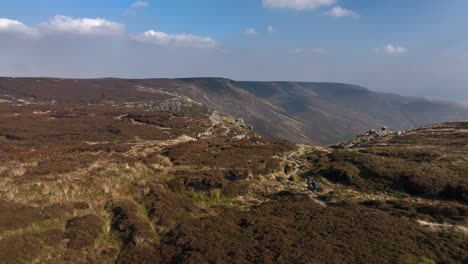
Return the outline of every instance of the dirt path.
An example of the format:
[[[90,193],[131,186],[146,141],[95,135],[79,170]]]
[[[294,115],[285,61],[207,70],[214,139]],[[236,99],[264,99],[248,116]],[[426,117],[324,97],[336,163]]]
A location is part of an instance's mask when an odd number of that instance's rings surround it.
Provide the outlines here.
[[[417,220],[418,223],[424,226],[426,226],[435,231],[442,230],[452,230],[460,233],[467,234],[468,234],[468,227],[459,225],[455,225],[446,223],[440,224],[442,223],[437,223],[429,222],[422,220]]]
[[[301,156],[305,154],[308,150],[306,145],[299,144],[296,146],[298,146],[297,150],[294,151],[285,156],[281,157],[276,156],[283,161],[285,165],[287,164],[291,164],[294,166],[294,170],[292,172],[286,173],[286,177],[290,178],[291,176],[296,175],[300,172],[300,163],[297,159]]]

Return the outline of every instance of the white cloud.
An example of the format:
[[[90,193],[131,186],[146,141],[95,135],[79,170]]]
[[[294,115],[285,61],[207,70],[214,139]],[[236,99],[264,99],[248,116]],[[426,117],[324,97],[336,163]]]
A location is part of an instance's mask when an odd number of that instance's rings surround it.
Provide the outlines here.
[[[189,34],[168,34],[163,32],[159,32],[152,30],[150,30],[143,33],[137,35],[133,37],[133,40],[137,41],[137,42],[153,44],[167,46],[180,46],[200,48],[213,48],[218,45],[216,41],[212,38]]]
[[[248,35],[253,36],[257,35],[257,33],[256,29],[253,28],[249,28],[245,30],[245,33]]]
[[[130,7],[131,8],[144,8],[149,7],[150,3],[149,5],[149,2],[145,1],[137,1],[133,3],[132,3]]]
[[[21,22],[19,21],[4,18],[0,18],[0,34],[6,33],[8,34],[12,34],[20,36],[36,36],[38,32],[34,29],[27,26]]]
[[[299,10],[316,9],[324,6],[328,6],[333,4],[337,1],[335,0],[261,0],[263,1],[263,5],[264,7],[273,8],[282,8]]]
[[[48,33],[65,33],[69,34],[90,35],[119,35],[123,34],[125,30],[125,26],[119,23],[110,21],[100,18],[73,18],[59,15],[54,17],[49,21],[39,25],[39,29],[43,32]]]
[[[277,29],[270,25],[270,26],[267,27],[268,34],[269,33],[273,33],[277,32]]]
[[[385,54],[394,55],[399,54],[403,54],[408,52],[408,50],[404,47],[398,45],[388,44],[389,45],[385,45],[383,48],[379,48],[378,47],[377,52]]]
[[[31,28],[18,21],[4,18],[0,18],[0,35],[5,34],[16,34],[20,36],[34,36],[42,39],[46,39],[50,36],[64,36],[68,35],[87,36],[105,36],[128,37],[125,33],[125,25],[101,18],[73,18],[65,16],[56,16],[51,19],[38,25],[37,27]],[[190,34],[170,34],[151,30],[129,37],[134,41],[142,43],[147,43],[165,46],[180,46],[200,48],[214,48],[218,46],[217,41],[211,37],[207,37]]]
[[[349,9],[344,8],[340,6],[335,6],[329,11],[325,13],[327,16],[339,18],[346,17],[359,18],[359,15],[355,12]]]

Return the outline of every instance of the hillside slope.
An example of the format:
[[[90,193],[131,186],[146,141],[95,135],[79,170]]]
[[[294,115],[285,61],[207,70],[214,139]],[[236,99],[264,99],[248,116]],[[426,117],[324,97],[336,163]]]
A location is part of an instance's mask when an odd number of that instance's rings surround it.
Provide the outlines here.
[[[102,93],[95,94],[85,88],[114,80],[86,83],[80,94],[58,88],[56,94],[41,94],[35,98],[1,98],[0,106],[0,263],[312,263],[468,263],[467,153],[468,139],[468,123],[447,123],[409,131],[402,135],[392,134],[365,138],[337,149],[294,144],[288,141],[262,137],[244,128],[232,117],[209,109],[202,104],[184,96],[130,81],[114,91],[101,88]],[[311,175],[319,181],[319,188],[315,191],[308,191],[305,179]],[[190,86],[184,90],[196,93],[201,91]],[[119,96],[145,101],[128,102]],[[68,102],[48,101],[54,98]],[[56,88],[49,82],[51,91]]]
[[[248,122],[253,124],[260,133],[269,136],[276,136],[297,142],[320,144],[330,144],[349,139],[371,128],[378,128],[384,125],[389,126],[393,130],[402,130],[439,122],[468,120],[468,109],[458,104],[419,98],[411,98],[390,94],[372,92],[364,88],[347,84],[329,83],[273,82],[239,82],[222,79],[184,79],[184,81],[195,85],[209,94],[215,108],[234,115],[244,117]]]
[[[0,95],[75,103],[124,102],[136,103],[150,107],[158,106],[166,99],[174,99],[167,107],[192,100],[202,104],[207,107],[245,120],[248,125],[253,125],[256,131],[262,135],[283,138],[296,142],[326,145],[346,140],[369,129],[387,125],[393,130],[402,130],[439,122],[468,120],[468,108],[454,103],[407,97],[373,92],[361,87],[351,85],[330,83],[270,82],[240,82],[217,78],[159,79],[132,80],[116,79],[105,79],[83,80],[43,78],[0,78]]]

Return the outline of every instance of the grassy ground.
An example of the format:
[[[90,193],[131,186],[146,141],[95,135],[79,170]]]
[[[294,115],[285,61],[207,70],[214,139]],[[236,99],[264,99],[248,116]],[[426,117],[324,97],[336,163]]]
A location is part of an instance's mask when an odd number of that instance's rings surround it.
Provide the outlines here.
[[[228,117],[217,118],[214,126],[210,113],[197,111],[182,115],[118,106],[57,104],[15,106],[5,102],[0,104],[2,115],[0,119],[0,212],[0,263],[84,263],[225,262],[306,263],[313,259],[317,263],[381,262],[388,263],[466,263],[468,252],[466,232],[468,212],[465,197],[467,162],[465,124],[448,125],[414,131],[402,137],[385,138],[350,149],[337,150],[294,144],[281,140],[261,138],[240,128]],[[314,193],[306,189],[305,179],[310,176],[318,178],[320,188]],[[132,118],[119,118],[130,113]]]

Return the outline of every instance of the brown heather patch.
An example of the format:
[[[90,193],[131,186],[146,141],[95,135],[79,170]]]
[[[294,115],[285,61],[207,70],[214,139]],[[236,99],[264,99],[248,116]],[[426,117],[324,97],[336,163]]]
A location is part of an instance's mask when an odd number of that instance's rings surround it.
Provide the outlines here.
[[[1,105],[0,136],[0,262],[15,263],[191,263],[195,262],[240,263],[305,263],[312,260],[317,263],[420,263],[466,263],[467,250],[466,237],[459,231],[466,227],[466,206],[462,200],[467,160],[464,147],[456,143],[464,139],[450,127],[443,128],[444,134],[450,129],[454,133],[445,144],[434,146],[437,141],[434,131],[427,133],[423,130],[416,132],[432,138],[422,139],[410,134],[405,138],[387,139],[384,144],[371,145],[349,150],[334,150],[294,144],[280,140],[261,138],[240,128],[229,118],[221,118],[223,122],[215,126],[205,110],[188,108],[177,114],[116,105],[55,104],[12,106]],[[318,173],[327,178],[319,178],[320,187],[315,194],[306,190],[305,178]],[[214,134],[205,137],[197,138],[199,134],[207,131]],[[231,138],[240,134],[248,137]],[[450,225],[458,228],[444,228]]]

